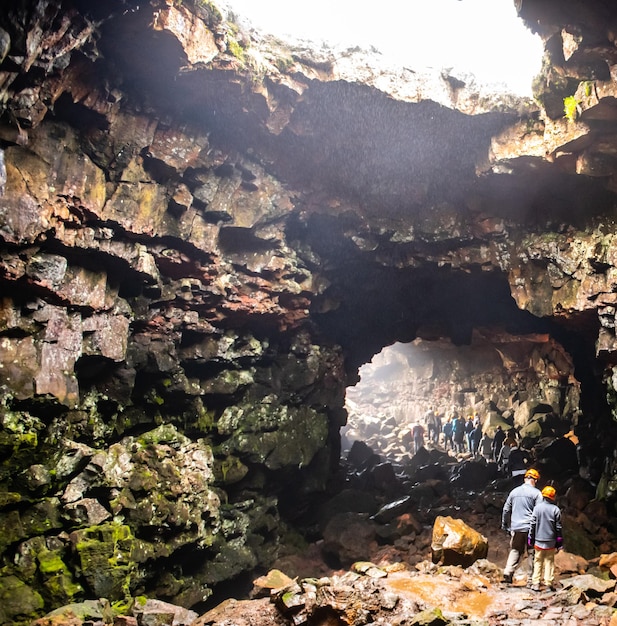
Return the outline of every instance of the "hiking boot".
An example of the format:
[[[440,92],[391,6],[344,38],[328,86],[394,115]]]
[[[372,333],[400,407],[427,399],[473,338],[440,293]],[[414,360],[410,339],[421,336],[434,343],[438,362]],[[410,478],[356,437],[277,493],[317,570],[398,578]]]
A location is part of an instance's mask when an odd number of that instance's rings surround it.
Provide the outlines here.
[[[511,584],[512,582],[512,575],[510,574],[504,574],[503,577],[503,581],[504,583]]]
[[[541,591],[541,589],[540,584],[532,584],[530,588],[533,591],[537,592]]]

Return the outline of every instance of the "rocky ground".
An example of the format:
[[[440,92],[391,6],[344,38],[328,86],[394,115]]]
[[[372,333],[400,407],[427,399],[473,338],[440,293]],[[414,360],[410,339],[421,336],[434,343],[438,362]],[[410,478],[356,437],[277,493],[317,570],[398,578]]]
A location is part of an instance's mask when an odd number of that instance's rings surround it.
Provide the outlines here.
[[[217,605],[195,612],[152,599],[138,598],[120,614],[103,600],[65,607],[33,623],[37,626],[87,625],[148,626],[171,624],[178,626],[302,626],[365,625],[370,624],[407,625],[505,625],[547,624],[615,626],[617,546],[606,503],[594,500],[583,482],[575,477],[564,480],[559,503],[563,510],[566,549],[556,555],[557,589],[534,592],[528,586],[529,558],[521,564],[511,585],[502,582],[502,570],[508,550],[508,537],[500,528],[500,512],[513,480],[498,476],[490,481],[493,470],[483,460],[450,457],[450,465],[444,464],[445,452],[437,447],[420,453],[403,469],[382,459],[362,444],[356,444],[348,456],[341,487],[304,517],[307,542],[292,533],[282,540],[281,555],[269,572],[255,573],[251,591],[238,588],[217,599]],[[467,534],[458,544],[468,546],[472,534],[487,544],[485,553],[467,547],[440,550],[443,539],[439,534],[443,519],[462,524]],[[474,492],[468,485],[476,483],[483,487]]]
[[[576,574],[561,570],[557,590],[533,592],[526,585],[526,565],[512,586],[500,583],[501,569],[489,560],[481,560],[469,567],[443,566],[424,560],[411,567],[402,563],[389,563],[383,557],[379,564],[358,563],[348,571],[333,571],[327,576],[323,575],[323,564],[315,564],[315,571],[321,574],[318,578],[290,578],[277,569],[256,580],[252,599],[230,598],[200,616],[193,612],[152,600],[137,608],[132,616],[110,617],[104,603],[90,603],[84,613],[84,605],[66,608],[36,622],[36,626],[96,626],[112,623],[117,626],[173,624],[177,626],[287,626],[305,624],[324,626],[338,624],[361,625],[369,624],[466,625],[487,625],[521,626],[529,624],[596,625],[614,625],[615,579],[605,580],[592,574]],[[578,559],[563,553],[558,561],[567,569]]]

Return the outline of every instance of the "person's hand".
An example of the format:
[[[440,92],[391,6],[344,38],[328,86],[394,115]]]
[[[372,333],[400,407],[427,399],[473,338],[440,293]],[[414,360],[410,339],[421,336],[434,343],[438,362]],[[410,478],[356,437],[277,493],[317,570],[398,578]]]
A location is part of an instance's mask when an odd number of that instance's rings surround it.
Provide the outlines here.
[[[557,551],[559,551],[563,549],[563,538],[561,537],[557,537],[556,540],[556,546]]]

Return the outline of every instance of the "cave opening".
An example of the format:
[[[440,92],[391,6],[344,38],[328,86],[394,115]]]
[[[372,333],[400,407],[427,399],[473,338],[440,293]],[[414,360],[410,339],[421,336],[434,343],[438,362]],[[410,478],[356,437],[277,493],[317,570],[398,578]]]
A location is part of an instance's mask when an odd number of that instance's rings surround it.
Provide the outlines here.
[[[348,421],[342,432],[342,455],[348,455],[355,440],[364,442],[385,459],[398,465],[411,462],[416,451],[413,446],[412,429],[417,423],[424,429],[423,440],[426,449],[449,452],[453,463],[464,459],[483,458],[487,461],[498,461],[491,445],[498,427],[505,431],[514,429],[522,446],[531,446],[540,439],[572,437],[581,415],[580,383],[575,376],[572,358],[563,347],[546,333],[515,335],[493,329],[474,329],[469,345],[456,346],[448,339],[417,339],[409,343],[396,343],[385,348],[359,370],[359,383],[347,389],[346,402]],[[460,451],[447,433],[446,424],[460,415],[478,422],[481,429],[464,441],[464,450]]]
[[[529,30],[519,17],[513,3],[497,3],[490,0],[475,0],[462,3],[455,0],[443,0],[424,5],[403,5],[395,0],[390,0],[381,5],[380,14],[395,17],[382,24],[376,23],[371,10],[358,10],[352,0],[342,0],[335,4],[323,0],[297,3],[292,6],[278,0],[263,0],[258,3],[248,0],[229,0],[229,4],[239,22],[247,20],[262,32],[272,34],[284,40],[309,42],[316,49],[321,42],[335,49],[361,47],[382,58],[384,62],[413,67],[415,71],[435,69],[445,72],[450,71],[462,78],[490,85],[492,89],[524,94],[529,93],[532,79],[540,69],[542,54],[541,39]],[[442,35],[437,38],[431,34],[438,30]],[[489,30],[483,26],[487,23],[494,25]]]
[[[477,268],[467,271],[436,267],[418,271],[366,266],[347,271],[344,280],[332,280],[342,305],[322,315],[327,328],[335,331],[346,348],[349,383],[346,396],[347,424],[341,430],[342,459],[347,459],[354,440],[365,442],[381,459],[399,466],[412,462],[414,451],[410,429],[414,422],[424,425],[426,449],[446,451],[443,433],[435,442],[428,440],[426,414],[430,407],[441,417],[442,424],[455,414],[480,420],[482,433],[492,439],[498,426],[505,431],[513,428],[522,447],[543,449],[551,442],[565,438],[580,450],[581,472],[595,482],[601,473],[603,453],[587,453],[597,439],[588,426],[599,421],[610,430],[606,400],[594,371],[598,368],[593,339],[599,331],[597,319],[585,314],[573,315],[567,320],[538,316],[519,308],[512,295],[506,274]],[[463,454],[452,454],[452,463],[473,457],[467,448]],[[486,460],[497,460],[487,453]]]

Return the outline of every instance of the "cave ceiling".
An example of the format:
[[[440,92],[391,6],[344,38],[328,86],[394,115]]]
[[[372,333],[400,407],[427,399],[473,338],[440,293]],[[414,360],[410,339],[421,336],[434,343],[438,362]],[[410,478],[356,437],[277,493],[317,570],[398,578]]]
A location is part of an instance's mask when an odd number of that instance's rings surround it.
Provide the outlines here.
[[[101,146],[100,136],[117,131],[117,112],[125,109],[201,138],[210,154],[220,150],[219,173],[239,173],[246,189],[259,188],[256,168],[286,185],[293,207],[284,227],[300,246],[309,242],[331,287],[313,300],[316,320],[325,309],[324,321],[339,342],[352,333],[346,319],[361,316],[347,347],[380,324],[372,302],[396,300],[389,308],[401,320],[374,344],[413,337],[430,317],[461,342],[481,319],[454,324],[441,298],[426,300],[426,283],[445,284],[445,294],[460,273],[495,273],[482,289],[470,288],[466,300],[486,299],[500,279],[511,286],[516,305],[541,318],[555,315],[587,329],[587,305],[555,307],[517,296],[514,273],[544,262],[530,254],[522,270],[509,257],[528,255],[527,233],[560,233],[567,240],[569,231],[590,229],[614,219],[617,121],[614,74],[613,12],[606,2],[579,3],[567,11],[551,2],[521,2],[517,7],[523,20],[545,40],[548,55],[543,73],[537,80],[535,100],[494,93],[443,72],[429,75],[407,69],[382,67],[360,49],[339,53],[285,45],[276,40],[229,26],[215,7],[205,4],[117,2],[103,8],[80,3],[47,2],[28,13],[29,24],[18,19],[28,3],[5,12],[4,28],[27,53],[5,52],[4,141],[25,142],[43,120],[60,120],[80,129],[84,150],[112,181],[118,179],[127,161],[111,145]],[[265,220],[248,225],[222,222],[218,242],[227,253],[253,239],[255,248],[277,245]],[[183,170],[164,165],[152,150],[140,151],[147,173],[169,187]],[[563,101],[566,95],[576,96],[576,120],[564,118]],[[28,27],[50,28],[46,37],[28,35]],[[483,280],[463,275],[460,285]],[[281,211],[270,219],[281,227]]]
[[[265,41],[251,63],[233,57],[206,67],[194,62],[171,28],[144,29],[151,15],[137,12],[118,24],[111,19],[105,28],[110,37],[100,43],[106,59],[131,77],[123,80],[127,90],[146,94],[146,104],[209,131],[212,141],[229,145],[263,165],[267,171],[293,188],[303,215],[297,234],[310,240],[323,268],[337,268],[329,278],[338,284],[341,316],[335,315],[335,337],[351,349],[358,337],[374,337],[383,311],[371,313],[373,304],[393,298],[403,302],[391,310],[405,309],[394,334],[399,338],[412,337],[428,317],[421,304],[400,294],[427,293],[423,286],[429,278],[404,278],[406,269],[421,264],[499,270],[502,263],[494,258],[472,258],[483,241],[513,238],[529,230],[534,232],[582,229],[614,214],[611,141],[614,97],[609,93],[588,97],[576,128],[563,118],[563,95],[579,86],[582,71],[594,76],[604,67],[602,87],[610,92],[610,46],[595,32],[587,48],[581,45],[557,78],[547,76],[546,103],[556,98],[561,108],[549,111],[526,99],[482,93],[453,77],[416,75],[412,72],[370,66],[362,52],[352,51],[342,58],[306,49],[282,50],[272,41]],[[561,35],[557,24],[548,23],[543,14],[526,4],[520,11],[553,47]],[[597,13],[589,6],[567,23],[571,32],[585,31],[586,20],[596,23],[605,18],[606,7],[598,4]],[[446,311],[442,326],[460,342],[468,335],[468,320],[455,325]],[[491,278],[483,291],[472,290],[459,299],[482,300],[494,292]],[[434,300],[429,315],[448,310],[447,304]],[[581,329],[597,328],[573,314],[573,322]],[[266,74],[258,86],[254,82],[254,67]],[[349,327],[357,330],[347,343],[341,336]],[[397,293],[384,296],[384,286],[397,285]],[[200,52],[209,60],[211,46]],[[375,343],[388,343],[391,337],[379,338]],[[361,321],[349,325],[360,313]]]
[[[80,130],[85,151],[114,180],[126,164],[121,155],[111,156],[114,146],[101,147],[101,134],[113,133],[117,111],[126,109],[201,137],[211,153],[220,149],[220,172],[240,172],[245,188],[257,187],[255,167],[285,184],[295,207],[285,225],[289,236],[319,252],[318,266],[332,286],[313,300],[315,316],[349,350],[357,350],[351,371],[381,346],[397,339],[413,339],[427,324],[464,343],[471,327],[489,321],[508,325],[522,307],[540,318],[553,315],[555,307],[529,302],[507,300],[512,315],[463,315],[442,295],[457,292],[456,302],[485,300],[514,281],[510,255],[526,256],[525,233],[557,232],[564,234],[614,220],[617,108],[612,75],[615,65],[611,10],[605,2],[593,2],[564,11],[548,2],[521,2],[518,13],[545,41],[550,62],[537,80],[535,100],[494,93],[445,73],[429,74],[382,66],[360,49],[339,53],[285,45],[275,39],[229,27],[215,8],[205,4],[115,2],[103,9],[80,3],[47,3],[29,13],[30,25],[19,24],[20,6],[4,15],[6,33],[16,29],[25,40],[26,56],[8,54],[5,59],[4,139],[15,140],[16,127],[23,140],[46,118],[66,121]],[[255,248],[269,248],[274,238],[262,224],[248,229],[223,221],[218,242],[227,253],[253,239]],[[146,149],[141,150],[145,169],[168,187],[179,174]],[[598,330],[583,306],[577,305],[559,318],[592,335]],[[27,29],[55,17],[50,38],[27,38]],[[577,96],[577,122],[564,118],[563,97]],[[64,13],[72,18],[71,29],[59,16]]]

